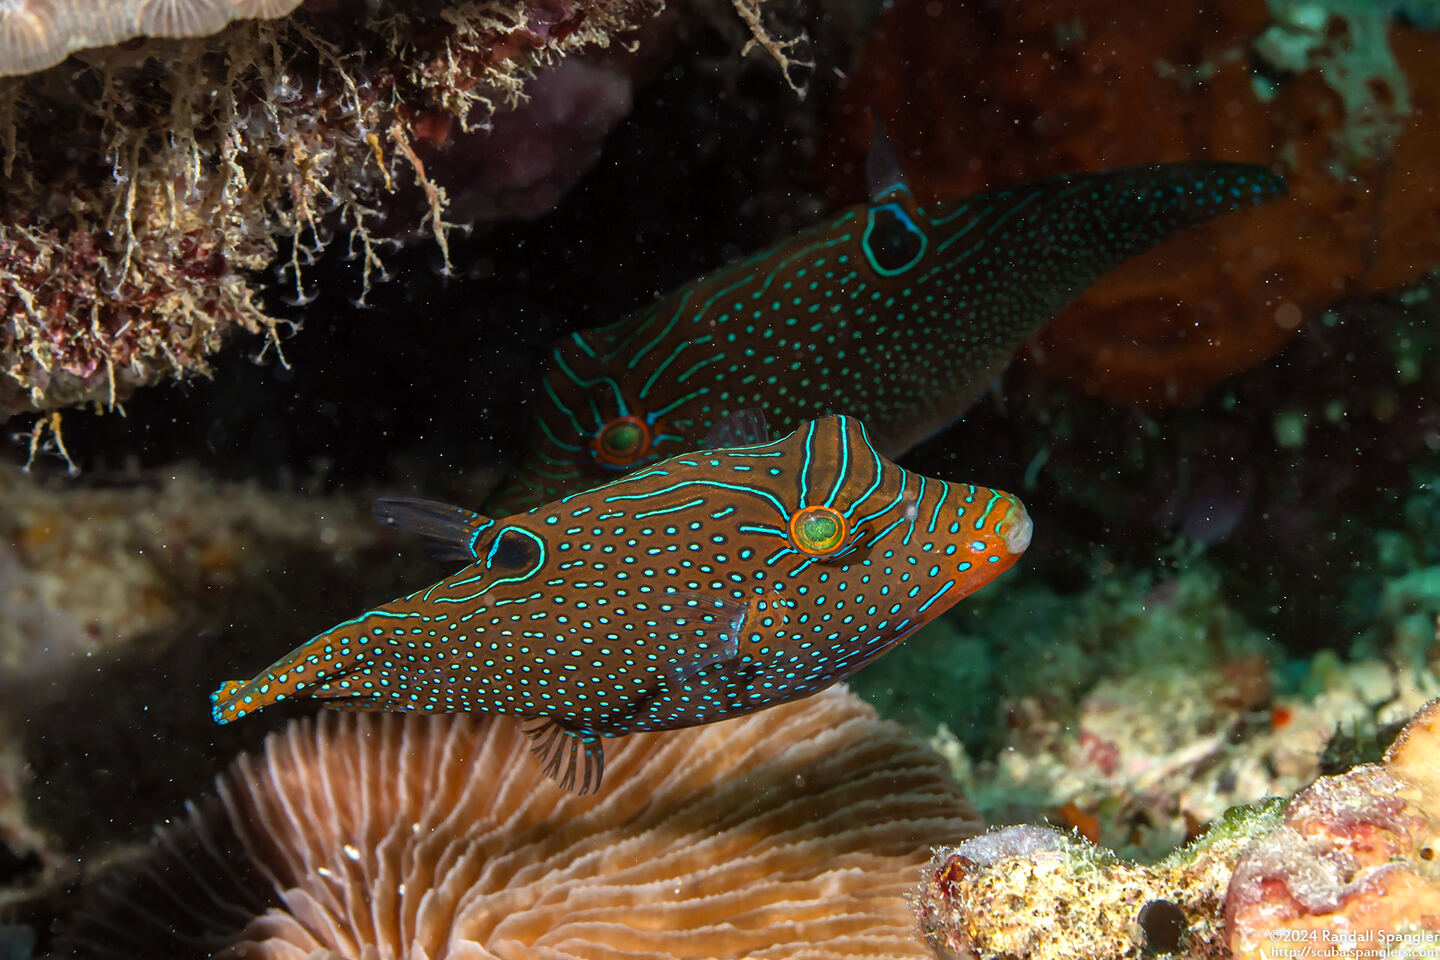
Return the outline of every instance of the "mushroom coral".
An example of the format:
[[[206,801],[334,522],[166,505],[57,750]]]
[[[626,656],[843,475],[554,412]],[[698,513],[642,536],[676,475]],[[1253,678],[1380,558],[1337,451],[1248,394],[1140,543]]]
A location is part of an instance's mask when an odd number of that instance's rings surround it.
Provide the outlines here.
[[[1147,404],[1187,403],[1213,384],[1275,354],[1309,317],[1344,297],[1389,290],[1415,282],[1440,261],[1440,148],[1440,74],[1432,66],[1440,54],[1440,35],[1388,22],[1393,4],[1283,4],[1254,0],[1059,0],[1042,4],[970,4],[899,0],[886,12],[840,103],[838,170],[858,172],[874,114],[895,144],[910,186],[922,197],[957,196],[1058,174],[1145,163],[1208,159],[1278,164],[1289,182],[1289,196],[1181,235],[1111,272],[1058,316],[1033,353],[1044,370],[1116,402]]]
[[[924,957],[903,898],[934,844],[961,841],[979,829],[978,819],[939,757],[842,688],[733,721],[623,739],[608,758],[606,789],[588,798],[564,793],[538,773],[518,724],[502,718],[333,713],[294,722],[217,779],[217,795],[156,834],[146,855],[99,878],[62,937],[60,955],[291,957],[521,958]]]
[[[301,0],[108,0],[104,4],[91,0],[14,0],[0,7],[0,75],[23,74],[48,67],[63,60],[71,51],[123,42],[139,36],[172,37],[202,36],[218,31],[234,19],[281,17],[294,9]]]

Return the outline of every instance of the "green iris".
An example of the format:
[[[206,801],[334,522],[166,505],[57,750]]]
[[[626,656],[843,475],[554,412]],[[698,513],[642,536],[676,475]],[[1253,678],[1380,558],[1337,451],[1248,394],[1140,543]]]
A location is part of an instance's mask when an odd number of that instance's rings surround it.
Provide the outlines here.
[[[631,422],[621,422],[608,427],[603,431],[600,439],[601,445],[607,453],[614,455],[621,456],[634,453],[644,442],[644,435],[639,426]]]
[[[798,534],[807,549],[818,552],[830,550],[839,544],[842,537],[842,528],[833,515],[818,512],[803,519]]]

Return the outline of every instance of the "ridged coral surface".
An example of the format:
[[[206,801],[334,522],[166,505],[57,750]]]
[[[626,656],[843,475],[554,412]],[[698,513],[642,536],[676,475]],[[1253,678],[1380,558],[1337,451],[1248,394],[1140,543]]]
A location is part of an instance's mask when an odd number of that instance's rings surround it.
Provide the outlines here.
[[[99,3],[94,0],[16,0],[0,8],[0,75],[22,74],[56,64],[72,51],[122,42],[138,36],[171,37],[200,36],[217,31],[234,19],[278,17],[292,11],[301,0],[109,0]]]
[[[431,717],[331,713],[294,723],[218,780],[218,797],[158,834],[145,861],[104,882],[64,947],[77,955],[277,957],[536,958],[923,958],[903,897],[934,843],[957,842],[980,828],[971,808],[934,754],[844,690],[836,690],[742,719],[671,733],[632,736],[612,745],[604,790],[584,799],[563,792],[541,776],[517,723],[459,715]]]

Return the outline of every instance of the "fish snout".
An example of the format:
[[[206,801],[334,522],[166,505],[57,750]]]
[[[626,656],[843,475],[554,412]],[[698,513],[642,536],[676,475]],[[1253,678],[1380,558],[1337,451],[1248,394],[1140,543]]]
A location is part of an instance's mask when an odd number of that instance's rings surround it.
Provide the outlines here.
[[[968,518],[960,524],[960,538],[963,545],[959,551],[960,573],[983,584],[1008,569],[1030,545],[1034,525],[1022,503],[1012,495],[998,490],[986,490],[982,508],[977,515],[973,506],[969,507]]]
[[[1022,554],[1030,545],[1033,532],[1033,523],[1024,506],[1018,499],[1010,497],[1010,506],[995,525],[995,531],[1002,538],[1006,548],[1014,557]]]

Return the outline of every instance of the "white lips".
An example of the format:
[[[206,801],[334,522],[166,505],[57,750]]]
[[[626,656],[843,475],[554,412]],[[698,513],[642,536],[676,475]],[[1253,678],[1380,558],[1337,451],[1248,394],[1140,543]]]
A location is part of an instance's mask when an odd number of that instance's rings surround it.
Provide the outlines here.
[[[1007,528],[1003,534],[1007,547],[1011,554],[1017,555],[1024,552],[1030,544],[1033,531],[1033,523],[1024,507],[1017,500],[1014,504],[1006,521]]]

